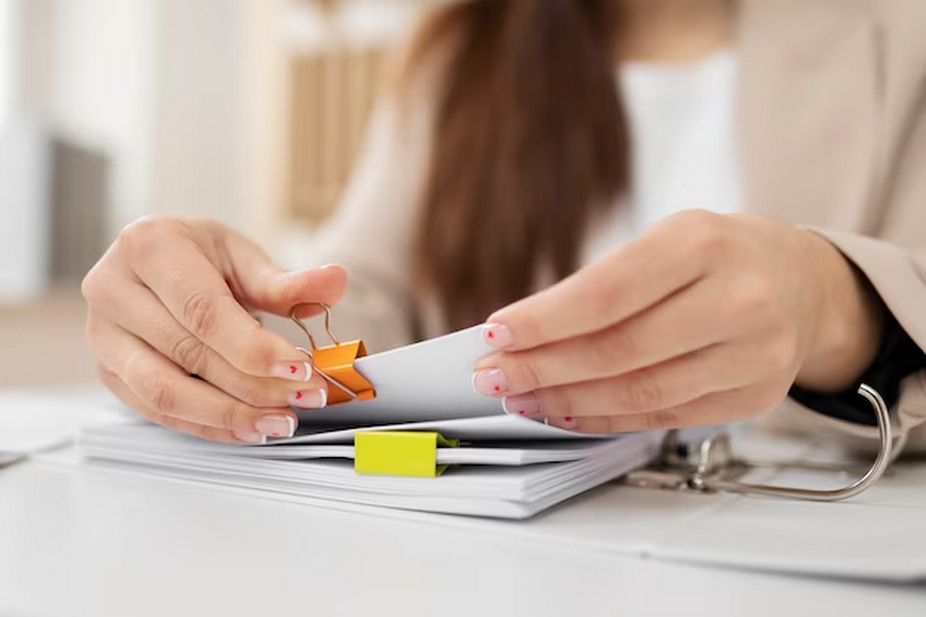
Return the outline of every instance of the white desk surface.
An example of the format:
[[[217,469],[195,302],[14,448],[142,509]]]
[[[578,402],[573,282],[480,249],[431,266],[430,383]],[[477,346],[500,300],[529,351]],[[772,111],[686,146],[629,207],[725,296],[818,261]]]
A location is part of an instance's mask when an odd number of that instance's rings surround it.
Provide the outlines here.
[[[508,532],[512,523],[459,524],[461,520],[437,515],[385,515],[381,510],[361,513],[309,506],[106,469],[60,465],[52,459],[29,461],[0,471],[0,615],[258,615],[483,615],[779,615],[897,616],[926,614],[926,585],[886,585],[699,567],[601,552]],[[615,491],[633,491],[613,485],[566,505],[605,516],[602,506],[613,507]]]

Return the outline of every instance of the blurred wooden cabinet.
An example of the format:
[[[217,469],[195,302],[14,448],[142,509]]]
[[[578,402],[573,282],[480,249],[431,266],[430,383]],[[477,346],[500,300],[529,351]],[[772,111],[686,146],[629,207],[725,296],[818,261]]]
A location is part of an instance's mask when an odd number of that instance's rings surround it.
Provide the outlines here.
[[[265,245],[272,248],[300,241],[332,212],[340,200],[363,139],[370,112],[380,90],[393,48],[407,35],[433,0],[248,0],[248,25],[245,29],[248,73],[246,84],[248,202],[247,231]]]
[[[428,5],[428,0],[292,0],[289,6],[290,34],[287,56],[288,110],[286,131],[288,172],[285,184],[286,217],[313,226],[327,218],[336,206],[350,176],[352,166],[361,146],[369,115],[380,89],[391,53],[397,41],[406,35]]]
[[[310,53],[302,53],[292,56],[289,67],[290,90],[288,204],[288,217],[315,225],[327,218],[334,209],[349,178],[352,166],[362,142],[369,114],[379,91],[388,52],[386,47],[356,47],[340,45]]]

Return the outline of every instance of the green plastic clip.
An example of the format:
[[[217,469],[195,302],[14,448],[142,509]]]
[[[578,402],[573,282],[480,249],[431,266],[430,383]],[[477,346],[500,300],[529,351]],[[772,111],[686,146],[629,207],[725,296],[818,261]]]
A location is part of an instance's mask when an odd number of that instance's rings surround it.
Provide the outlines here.
[[[436,432],[386,431],[356,432],[355,437],[355,469],[356,473],[414,477],[438,477],[449,465],[437,465],[437,447],[458,447],[460,441],[447,439]]]

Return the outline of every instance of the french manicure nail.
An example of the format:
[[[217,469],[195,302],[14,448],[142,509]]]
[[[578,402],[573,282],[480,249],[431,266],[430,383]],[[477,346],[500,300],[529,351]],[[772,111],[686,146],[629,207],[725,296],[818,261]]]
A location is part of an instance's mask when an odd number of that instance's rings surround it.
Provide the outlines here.
[[[255,427],[262,436],[267,437],[288,438],[294,435],[296,427],[296,420],[291,416],[284,414],[269,414],[259,418],[255,423]]]
[[[289,402],[291,406],[302,409],[321,409],[327,406],[327,391],[323,389],[317,389],[315,390],[303,390],[292,393],[289,397]]]
[[[510,347],[513,343],[513,339],[507,326],[500,323],[488,323],[484,326],[483,335],[484,340],[488,346],[496,350],[501,350]]]
[[[505,412],[511,415],[516,415],[531,418],[535,418],[541,416],[541,405],[538,397],[533,393],[528,393],[504,398],[502,402]]]
[[[235,437],[241,441],[250,444],[262,444],[266,443],[266,436],[259,432],[251,431],[246,431],[236,430],[234,433]]]
[[[474,372],[472,379],[472,384],[475,391],[480,394],[486,396],[498,396],[503,394],[507,391],[509,386],[508,381],[503,371],[499,369],[482,369]]]
[[[311,365],[307,362],[292,362],[276,365],[272,371],[272,376],[292,381],[298,381],[307,382],[312,376],[312,370]]]

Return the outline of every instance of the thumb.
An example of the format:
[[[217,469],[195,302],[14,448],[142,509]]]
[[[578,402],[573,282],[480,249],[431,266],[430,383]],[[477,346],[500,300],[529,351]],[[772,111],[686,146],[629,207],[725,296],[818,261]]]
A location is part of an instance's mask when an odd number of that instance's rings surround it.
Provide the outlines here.
[[[285,270],[276,265],[262,249],[248,239],[231,231],[225,239],[224,246],[229,267],[229,283],[240,302],[251,308],[288,318],[294,306],[304,303],[321,303],[333,306],[346,290],[347,274],[340,266],[329,266],[292,271]],[[308,310],[300,311],[300,315],[307,317],[317,312]]]
[[[277,268],[277,272],[266,279],[262,285],[262,294],[251,299],[252,306],[260,310],[277,315],[289,317],[294,306],[306,303],[320,303],[333,306],[345,292],[347,281],[347,272],[339,266],[331,265],[318,268],[313,268],[296,271],[287,271]],[[301,317],[309,317],[321,311],[320,307],[315,310],[307,309],[298,311]]]

